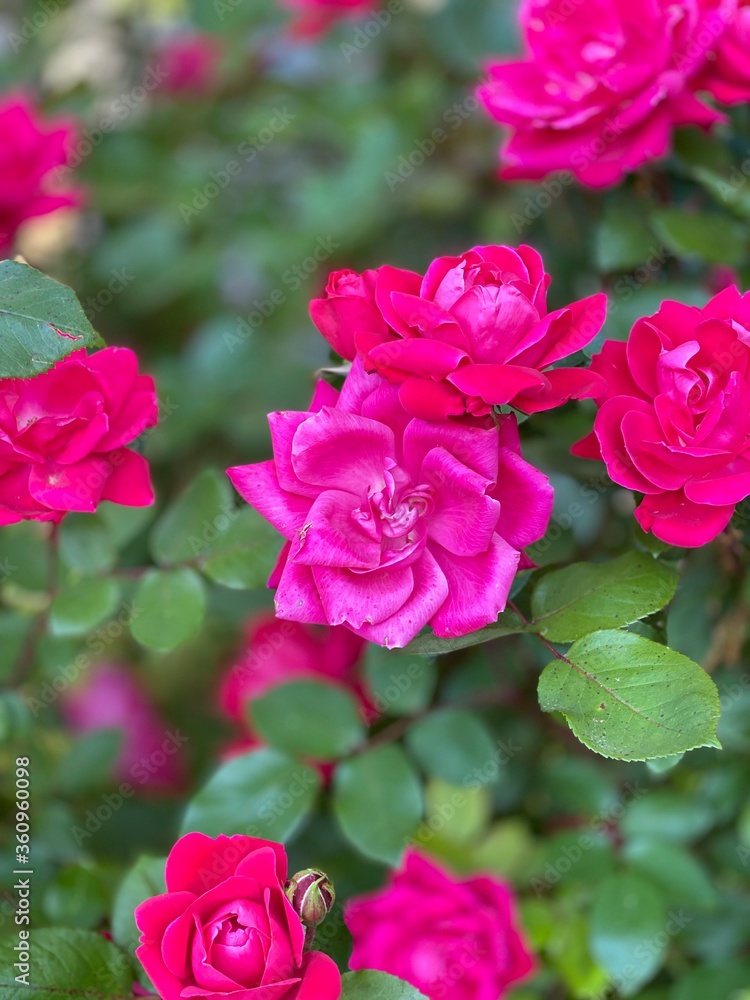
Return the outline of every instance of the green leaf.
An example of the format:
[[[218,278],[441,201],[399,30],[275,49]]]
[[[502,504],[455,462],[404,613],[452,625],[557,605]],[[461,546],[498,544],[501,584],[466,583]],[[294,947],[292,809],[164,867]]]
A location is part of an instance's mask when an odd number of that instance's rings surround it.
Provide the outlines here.
[[[624,856],[632,868],[637,870],[661,888],[670,903],[709,909],[716,905],[719,897],[707,873],[697,860],[687,851],[665,841],[643,838],[632,841],[626,845]]]
[[[321,781],[319,773],[274,749],[264,748],[243,754],[222,765],[190,802],[182,826],[182,833],[198,830],[210,836],[241,834],[282,842],[288,840],[300,826],[313,807]]]
[[[491,735],[480,716],[468,710],[447,708],[435,712],[413,724],[408,731],[406,739],[407,747],[427,774],[436,776],[453,785],[466,788],[468,784],[484,784],[497,779],[499,768],[488,770],[487,765],[496,761],[497,749]]]
[[[670,994],[670,1000],[741,1000],[745,1000],[746,993],[740,992],[746,989],[750,980],[750,962],[738,959],[717,965],[708,965],[691,969],[677,983]]]
[[[25,264],[9,260],[0,261],[0,377],[30,378],[46,370],[56,362],[78,349],[103,346],[103,341],[91,326],[72,290]]]
[[[710,804],[691,794],[680,794],[671,790],[652,790],[630,805],[621,822],[622,833],[631,838],[647,837],[678,843],[690,843],[702,837],[713,826],[715,818]]]
[[[230,589],[263,589],[278,558],[280,538],[275,529],[253,508],[244,507],[234,512],[230,525],[210,545],[207,552],[199,558],[200,569],[213,581]]]
[[[496,622],[471,634],[449,639],[440,638],[431,633],[418,636],[404,648],[405,652],[423,655],[440,655],[490,641],[505,636],[519,633],[524,631],[524,625],[520,618],[514,612],[506,611],[501,614]]]
[[[417,655],[405,650],[389,650],[371,643],[368,646],[364,667],[371,699],[378,714],[399,715],[408,715],[419,711],[429,704],[436,685],[436,672],[434,659]]]
[[[165,566],[194,561],[222,531],[226,529],[237,514],[234,506],[232,489],[227,476],[211,468],[202,471],[173,503],[169,505],[156,522],[150,536],[150,548],[156,562]]]
[[[107,912],[109,901],[109,892],[100,874],[90,868],[79,865],[72,865],[62,870],[55,879],[45,886],[42,898],[42,908],[46,920],[54,924],[88,930],[93,930],[101,923]]]
[[[277,686],[265,695],[251,701],[249,711],[251,725],[268,744],[295,756],[308,757],[317,760],[330,760],[343,756],[355,748],[365,738],[365,730],[356,701],[344,688],[316,680],[303,680]]]
[[[603,272],[625,271],[645,263],[653,249],[654,239],[646,220],[639,213],[638,204],[630,193],[624,195],[618,192],[608,198],[596,236],[594,255],[597,268]]]
[[[69,753],[59,762],[59,771],[58,784],[60,792],[66,795],[75,796],[109,785],[115,772],[115,764],[123,742],[123,731],[118,728],[102,728],[83,733],[76,738]]]
[[[409,984],[395,977],[382,972],[367,970],[343,974],[341,1000],[426,1000],[426,996]]]
[[[589,941],[592,955],[609,976],[618,993],[624,996],[632,996],[653,977],[660,966],[669,936],[667,909],[662,893],[646,879],[634,874],[614,874],[605,879],[597,889],[591,913],[589,932]]]
[[[131,631],[135,639],[143,645],[160,652],[168,652],[196,634],[201,625],[205,609],[205,587],[197,573],[187,568],[168,571],[151,570],[145,574],[136,591],[135,600],[136,609],[131,624]]]
[[[423,808],[422,788],[418,778],[401,749],[395,746],[386,746],[365,752],[339,764],[334,775],[333,809],[338,821],[347,838],[366,856],[390,864],[396,864],[400,858],[408,839],[414,832],[422,816]]]
[[[13,949],[18,942],[18,934],[0,940],[0,996],[5,1000],[74,1000],[81,997],[96,1000],[131,1000],[134,975],[133,966],[112,942],[91,931],[54,928],[29,931],[30,970],[26,984],[17,982],[15,977],[24,972],[13,967],[19,960],[19,952]]]
[[[675,570],[644,553],[630,552],[608,563],[578,563],[546,574],[538,583],[532,595],[532,618],[530,629],[543,635],[552,642],[570,642],[596,630],[620,627],[634,622],[664,607],[675,594],[679,577]]]
[[[165,892],[165,858],[141,855],[125,875],[120,883],[115,896],[112,915],[111,926],[112,935],[116,943],[127,952],[133,952],[138,945],[140,933],[137,928],[134,919],[134,910],[142,902],[151,897]]]
[[[118,582],[111,578],[106,579],[86,577],[74,584],[62,588],[53,601],[50,609],[49,626],[52,634],[60,637],[84,635],[91,631],[111,614],[117,606],[121,594]]]
[[[564,660],[556,659],[543,670],[539,683],[539,701],[544,712],[561,711],[578,739],[591,749],[604,756],[627,760],[644,760],[679,753],[702,746],[719,747],[715,736],[719,710],[718,692],[710,677],[696,664],[685,656],[633,633],[612,630],[594,633],[574,643]]]
[[[82,514],[70,513],[64,518],[60,530],[60,554],[63,561],[71,570],[86,575],[105,573],[112,569],[117,559],[117,554],[113,539],[106,522],[97,514]]]
[[[742,264],[746,255],[745,238],[742,224],[718,213],[692,214],[680,207],[658,209],[652,216],[652,222],[655,232],[674,253],[680,256],[696,256],[710,263],[736,265]]]

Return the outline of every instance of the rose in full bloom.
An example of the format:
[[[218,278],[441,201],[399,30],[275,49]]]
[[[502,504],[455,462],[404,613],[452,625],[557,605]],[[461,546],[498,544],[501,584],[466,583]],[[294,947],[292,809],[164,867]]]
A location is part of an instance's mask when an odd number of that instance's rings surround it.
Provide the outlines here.
[[[535,967],[534,959],[519,928],[512,889],[494,877],[482,876],[464,880],[454,878],[416,850],[408,849],[400,870],[394,874],[386,887],[372,894],[351,900],[345,908],[345,922],[354,938],[350,969],[374,969],[389,973],[410,983],[432,1000],[503,1000],[509,987],[526,977]]]
[[[155,55],[162,79],[159,90],[173,96],[197,96],[209,94],[217,82],[219,64],[222,57],[223,49],[216,37],[206,33],[191,32],[177,35],[166,39],[158,49]]]
[[[102,499],[129,506],[147,506],[154,501],[148,464],[143,456],[127,448],[145,429],[157,423],[158,407],[153,378],[139,373],[136,355],[126,348],[107,348],[87,356],[85,349],[75,351],[46,371],[30,379],[0,379],[0,525],[26,520],[58,521],[69,511],[94,512]]]
[[[750,96],[750,56],[743,46],[747,29],[743,14],[742,27],[735,32],[737,0],[595,0],[569,5],[566,0],[523,0],[520,17],[527,48],[526,58],[494,63],[478,93],[490,114],[509,128],[509,137],[501,151],[501,176],[508,179],[538,180],[555,171],[569,171],[589,187],[615,185],[626,173],[669,152],[675,126],[694,125],[706,129],[725,118],[698,96],[706,89],[725,103],[745,102]]]
[[[251,619],[247,624],[241,651],[222,679],[219,700],[222,711],[228,718],[242,727],[243,733],[225,752],[225,757],[257,748],[263,743],[253,730],[248,713],[249,704],[279,686],[295,681],[316,680],[345,688],[359,703],[363,718],[368,722],[378,715],[357,673],[365,648],[364,641],[345,627],[316,626],[281,620],[270,614],[262,614]],[[325,779],[331,770],[322,762],[317,762]]]
[[[69,159],[69,150],[75,136],[75,127],[71,121],[60,119],[45,121],[40,118],[30,99],[22,93],[0,97],[0,257],[8,255],[17,231],[23,222],[30,218],[48,214],[61,208],[78,206],[83,199],[80,191],[55,181],[55,169],[67,166]]]
[[[295,17],[291,27],[291,34],[301,38],[314,39],[328,31],[337,21],[359,17],[373,11],[373,4],[368,0],[283,0],[284,6],[294,12]],[[354,53],[358,50],[351,46]]]
[[[634,514],[642,527],[670,545],[694,547],[709,542],[728,525],[736,504],[750,494],[750,292],[742,296],[734,285],[717,294],[703,309],[667,300],[655,315],[637,320],[627,343],[607,341],[591,365],[607,379],[610,389],[597,414],[593,432],[573,448],[575,455],[603,460],[614,482],[645,495]]]
[[[335,963],[320,951],[303,952],[306,931],[283,891],[288,872],[286,854],[282,845],[241,835],[211,838],[200,833],[189,833],[175,844],[166,862],[166,893],[146,900],[135,910],[135,919],[142,938],[136,953],[162,1000],[184,1000],[188,997],[246,1000],[338,1000],[341,993],[341,976]]]
[[[309,314],[322,334],[341,356],[351,360],[361,352],[366,366],[399,386],[399,400],[410,414],[430,421],[465,415],[485,416],[497,405],[508,404],[529,413],[549,409],[572,399],[588,398],[606,389],[600,377],[587,369],[551,366],[586,346],[602,328],[606,313],[606,295],[597,294],[548,313],[547,292],[550,281],[539,253],[530,247],[485,246],[472,249],[456,257],[437,257],[424,275],[388,266],[359,274],[351,271],[333,272],[323,298],[312,301]]]
[[[115,663],[102,663],[91,668],[82,681],[64,692],[61,701],[61,713],[71,731],[80,735],[103,730],[119,730],[121,743],[114,767],[114,777],[119,782],[127,782],[135,787],[164,790],[176,788],[182,778],[181,738],[178,731],[173,731],[160,716],[129,668]]]
[[[277,587],[275,601],[278,617],[295,621],[347,626],[362,637],[388,647],[402,647],[429,622],[438,636],[462,636],[494,621],[504,607],[524,547],[543,536],[551,511],[552,489],[546,477],[522,459],[515,418],[509,417],[490,427],[451,423],[430,423],[410,416],[399,402],[399,388],[365,371],[359,358],[354,364],[340,393],[320,382],[308,412],[276,412],[269,417],[275,459],[227,470],[237,490],[288,539],[269,584]]]

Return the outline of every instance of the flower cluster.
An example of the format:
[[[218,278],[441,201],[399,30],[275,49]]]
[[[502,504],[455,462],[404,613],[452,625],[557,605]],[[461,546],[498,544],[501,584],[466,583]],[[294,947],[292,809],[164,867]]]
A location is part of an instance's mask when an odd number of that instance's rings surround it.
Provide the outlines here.
[[[700,97],[706,92],[726,106],[746,102],[750,97],[750,9],[736,0],[609,0],[605,2],[569,3],[565,0],[524,0],[520,18],[528,52],[524,58],[490,64],[487,81],[478,92],[490,115],[510,129],[501,153],[501,175],[508,179],[538,180],[557,170],[569,171],[589,187],[604,187],[618,182],[626,173],[669,152],[674,127],[691,124],[705,129],[726,119]]]
[[[515,416],[494,409],[505,403],[532,412],[605,392],[607,386],[598,374],[556,364],[594,339],[605,318],[605,297],[600,294],[549,313],[545,302],[549,279],[539,255],[533,249],[490,246],[434,261],[423,276],[388,266],[362,273],[339,271],[330,276],[325,297],[312,302],[311,317],[336,352],[353,363],[340,392],[321,381],[307,411],[270,414],[274,460],[227,470],[237,489],[287,540],[272,578],[278,616],[292,621],[345,626],[364,638],[388,647],[404,647],[427,623],[443,638],[465,635],[494,621],[505,606],[517,568],[530,565],[522,550],[543,536],[551,513],[552,489],[546,477],[522,458]]]
[[[81,191],[54,183],[54,169],[66,166],[75,130],[73,123],[67,120],[42,121],[30,99],[24,94],[6,95],[0,102],[0,257],[8,255],[19,227],[27,219],[48,214],[61,208],[78,206],[82,200]]]
[[[147,428],[157,424],[158,405],[153,378],[139,373],[136,355],[127,348],[107,348],[90,355],[79,349],[33,379],[0,378],[0,428],[2,443],[0,454],[0,524],[10,524],[23,520],[60,521],[67,511],[94,512],[103,499],[127,506],[146,506],[154,502],[148,463],[143,456],[127,447]]]

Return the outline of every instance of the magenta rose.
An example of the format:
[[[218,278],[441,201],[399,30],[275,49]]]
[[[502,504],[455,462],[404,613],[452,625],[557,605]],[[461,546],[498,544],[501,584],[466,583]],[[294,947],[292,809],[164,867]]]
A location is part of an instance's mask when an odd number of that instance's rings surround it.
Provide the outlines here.
[[[410,983],[432,1000],[502,1000],[508,988],[526,977],[534,970],[535,961],[519,929],[512,890],[498,879],[486,875],[461,881],[446,873],[433,862],[413,849],[408,849],[400,870],[392,875],[388,885],[375,893],[351,900],[345,908],[345,922],[353,937],[353,950],[349,965],[353,970],[372,969],[387,972]]]
[[[192,97],[210,94],[217,83],[219,66],[223,53],[223,49],[216,36],[206,33],[189,32],[175,35],[164,40],[154,55],[163,79],[159,87],[160,92],[174,96]]]
[[[543,536],[551,512],[552,490],[547,478],[522,459],[515,419],[511,416],[490,427],[450,423],[432,424],[410,416],[399,402],[399,389],[374,374],[367,375],[360,359],[356,360],[340,394],[326,383],[319,383],[309,411],[273,413],[269,418],[275,460],[227,470],[238,491],[288,539],[269,584],[277,587],[275,602],[279,618],[320,624],[345,625],[364,638],[388,647],[404,647],[428,622],[439,636],[462,636],[494,621],[504,606],[524,548]]]
[[[603,460],[614,482],[645,495],[634,514],[643,528],[669,544],[692,547],[707,543],[726,527],[738,502],[750,495],[750,292],[742,296],[735,286],[718,293],[703,309],[667,300],[655,315],[637,320],[627,343],[606,341],[600,354],[594,356],[591,366],[608,380],[609,389],[596,417],[593,432],[572,449],[579,456]]]
[[[365,356],[365,365],[399,386],[399,400],[410,414],[428,420],[443,420],[453,416],[489,414],[495,405],[510,404],[528,413],[549,409],[572,399],[587,398],[605,390],[604,382],[595,374],[582,368],[551,367],[588,344],[600,330],[606,316],[606,296],[601,293],[548,313],[546,299],[550,280],[539,254],[530,247],[487,246],[474,248],[457,257],[442,257],[434,260],[423,277],[413,272],[386,266],[358,277],[354,272],[338,272],[329,283],[325,298],[312,301],[310,312],[314,323],[338,353],[351,360],[357,352]]]
[[[0,378],[0,525],[25,520],[59,521],[67,511],[94,512],[102,499],[129,506],[147,506],[154,501],[148,464],[141,455],[127,448],[143,431],[157,423],[158,405],[153,379],[139,373],[136,355],[126,348],[108,348],[88,356],[84,350],[75,351],[43,373],[29,379]]]
[[[740,0],[737,9],[728,21],[724,32],[720,34],[712,59],[708,61],[696,81],[696,89],[706,90],[720,103],[729,106],[748,102],[750,98],[750,0]]]
[[[61,701],[61,713],[72,732],[80,735],[105,730],[118,730],[121,736],[121,744],[114,766],[116,780],[127,782],[133,786],[163,791],[175,789],[180,783],[183,773],[180,744],[155,708],[129,667],[113,663],[102,663],[91,668],[81,682],[64,692]]]
[[[211,837],[191,832],[174,844],[166,863],[166,893],[146,900],[135,910],[135,919],[142,936],[136,954],[162,1000],[184,1000],[189,997],[221,1000],[339,1000],[342,981],[337,966],[328,956],[316,951],[303,952],[305,929],[283,891],[288,872],[286,855],[282,845],[242,835]]]
[[[477,93],[494,119],[509,127],[510,134],[501,151],[501,176],[508,179],[538,180],[557,170],[569,171],[589,187],[614,185],[628,172],[669,152],[675,126],[692,125],[705,128],[725,119],[696,95],[707,89],[728,104],[746,101],[750,95],[750,56],[734,38],[737,0],[599,0],[570,4],[565,0],[524,0],[520,16],[527,52],[524,58],[490,64],[487,81]],[[717,52],[724,53],[717,65]]]
[[[69,148],[75,138],[75,127],[70,120],[58,119],[46,122],[39,118],[31,100],[24,94],[12,94],[0,98],[0,256],[6,256],[10,250],[18,228],[27,219],[48,214],[60,208],[78,206],[82,200],[82,192],[55,181],[55,168],[64,168],[69,160]]]

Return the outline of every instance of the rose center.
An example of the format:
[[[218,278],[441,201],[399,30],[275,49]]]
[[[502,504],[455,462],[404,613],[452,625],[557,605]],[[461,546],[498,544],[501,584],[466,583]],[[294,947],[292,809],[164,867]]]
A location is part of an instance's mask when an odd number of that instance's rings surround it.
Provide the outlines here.
[[[430,513],[433,507],[432,488],[424,484],[409,488],[403,492],[390,489],[387,483],[386,488],[374,494],[370,499],[371,507],[375,516],[379,518],[383,534],[388,538],[397,539],[411,535],[421,518]]]

